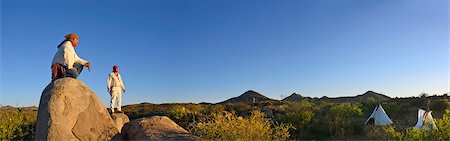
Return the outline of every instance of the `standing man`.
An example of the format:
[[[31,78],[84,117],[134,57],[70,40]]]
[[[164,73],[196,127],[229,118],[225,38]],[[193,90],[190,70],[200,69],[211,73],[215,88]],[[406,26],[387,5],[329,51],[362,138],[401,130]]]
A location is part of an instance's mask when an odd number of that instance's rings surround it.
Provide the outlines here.
[[[119,70],[118,66],[113,66],[113,69],[111,73],[109,74],[108,79],[108,86],[107,84],[108,89],[108,93],[110,93],[111,97],[110,108],[111,106],[111,112],[114,113],[114,104],[116,101],[117,98],[117,107],[118,113],[123,113],[121,109],[121,103],[122,99],[121,98],[122,96],[121,91],[126,92],[122,79],[121,75],[119,74]]]
[[[58,47],[58,49],[52,61],[52,80],[59,78],[67,77],[71,77],[77,79],[83,69],[83,66],[88,68],[89,72],[90,70],[90,63],[87,61],[78,57],[78,56],[74,49],[78,44],[79,42],[78,37],[75,33],[71,33],[65,36],[65,40],[60,43],[57,47]]]

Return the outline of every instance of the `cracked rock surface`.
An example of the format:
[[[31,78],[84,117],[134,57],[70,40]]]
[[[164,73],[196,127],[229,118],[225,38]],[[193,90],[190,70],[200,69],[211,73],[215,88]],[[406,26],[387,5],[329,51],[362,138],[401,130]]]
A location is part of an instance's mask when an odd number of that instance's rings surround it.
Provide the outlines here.
[[[113,120],[115,123],[117,130],[118,128],[119,133],[120,133],[123,126],[125,124],[131,121],[129,120],[128,116],[123,113],[112,113],[111,116]]]
[[[201,139],[191,134],[187,131],[178,125],[173,121],[169,118],[165,116],[153,116],[149,117],[137,119],[125,124],[122,129],[122,135],[124,139],[129,140],[199,140]]]
[[[85,84],[79,80],[71,78],[62,78],[54,81],[47,86],[42,93],[39,105],[38,116],[36,124],[36,140],[53,140],[58,141],[65,140],[111,140],[119,132],[114,123],[107,110],[95,93]]]

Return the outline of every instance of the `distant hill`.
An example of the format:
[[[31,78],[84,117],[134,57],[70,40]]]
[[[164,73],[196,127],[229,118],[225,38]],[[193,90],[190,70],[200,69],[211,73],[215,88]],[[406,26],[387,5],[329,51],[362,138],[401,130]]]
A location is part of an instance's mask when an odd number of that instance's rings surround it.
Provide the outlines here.
[[[237,97],[234,97],[229,99],[222,102],[217,103],[219,104],[230,103],[241,103],[252,104],[254,99],[256,103],[264,102],[269,101],[277,101],[279,100],[274,100],[267,97],[259,93],[252,90],[250,90],[246,92]]]
[[[298,102],[305,100],[312,102],[316,102],[323,101],[331,103],[353,102],[365,102],[369,100],[371,101],[378,102],[382,102],[391,100],[391,98],[385,95],[372,91],[368,91],[363,94],[357,95],[358,96],[339,97],[333,98],[327,97],[325,96],[319,99],[319,98],[304,97],[299,94],[295,93],[294,93],[287,97],[283,99],[281,100],[283,101]],[[253,102],[253,98],[255,98],[255,102],[258,103],[271,101],[272,102],[278,102],[278,100],[271,99],[259,93],[252,90],[250,90],[246,92],[237,97],[234,97],[219,103],[217,104],[232,103],[241,103],[252,104]]]
[[[325,96],[319,99],[322,101],[322,100],[327,102],[334,103],[351,102],[362,102],[366,101],[370,99],[374,100],[376,102],[382,102],[391,100],[391,98],[385,95],[371,91],[367,91],[366,93],[359,95],[351,97],[344,97],[330,98]]]
[[[302,99],[306,99],[304,97],[299,94],[295,93],[294,93],[289,96],[281,100],[283,101],[287,101],[298,102],[304,100]]]
[[[319,98],[304,97],[299,94],[295,93],[294,93],[289,96],[281,100],[283,101],[298,102],[305,100],[312,102],[313,101],[317,101],[318,99]]]

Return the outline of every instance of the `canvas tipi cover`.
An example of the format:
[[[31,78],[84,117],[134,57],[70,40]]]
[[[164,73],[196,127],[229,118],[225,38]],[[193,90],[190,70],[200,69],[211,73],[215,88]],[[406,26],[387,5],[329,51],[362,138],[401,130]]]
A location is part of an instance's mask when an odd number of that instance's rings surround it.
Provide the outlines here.
[[[380,126],[392,124],[393,123],[386,113],[385,112],[381,105],[382,104],[378,104],[375,108],[371,115],[370,116],[367,120],[365,124],[367,125],[368,124],[380,125]]]
[[[433,128],[437,128],[437,127],[435,123],[431,114],[432,111],[426,111],[422,109],[419,109],[418,112],[418,121],[415,126],[415,128],[429,127],[430,124]]]

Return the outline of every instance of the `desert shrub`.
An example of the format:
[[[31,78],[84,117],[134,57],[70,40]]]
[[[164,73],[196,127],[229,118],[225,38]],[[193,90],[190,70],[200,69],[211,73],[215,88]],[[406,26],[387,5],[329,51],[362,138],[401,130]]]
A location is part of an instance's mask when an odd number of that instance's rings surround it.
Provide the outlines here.
[[[441,99],[439,100],[433,101],[430,107],[433,112],[433,116],[436,117],[440,118],[444,114],[447,109],[450,109],[450,101],[449,103],[448,99]]]
[[[178,120],[183,118],[188,115],[188,112],[186,108],[185,107],[176,105],[176,106],[171,107],[169,111],[168,112],[169,117],[172,119]]]
[[[312,103],[307,101],[303,101],[299,102],[286,102],[286,108],[282,114],[277,114],[275,117],[276,120],[281,122],[284,123],[288,123],[295,127],[295,130],[291,130],[290,133],[293,137],[295,139],[305,139],[305,135],[307,130],[311,124],[313,120],[315,110],[317,110],[316,106]]]
[[[14,108],[1,108],[0,111],[0,140],[15,140],[32,139],[34,135],[33,131],[35,127],[35,123],[37,118],[37,116],[35,112],[28,111],[23,111],[22,109]]]
[[[400,113],[407,113],[410,111],[406,111],[409,109],[407,108],[412,106],[407,103],[388,102],[384,102],[382,106],[389,117],[393,119],[403,119],[401,118],[405,115]],[[367,111],[368,114],[371,114],[372,111]],[[373,110],[374,106],[369,110]]]
[[[450,140],[450,111],[446,109],[446,112],[441,119],[435,119],[436,124],[437,128],[417,128],[411,127],[407,128],[405,132],[403,133],[399,131],[395,131],[395,128],[393,127],[392,126],[384,129],[385,134],[388,136],[388,140],[403,140],[407,141],[412,140]]]
[[[194,134],[204,139],[209,140],[285,140],[289,138],[289,129],[294,127],[288,124],[280,124],[271,126],[270,120],[264,117],[264,113],[254,110],[249,117],[245,118],[230,113],[222,114],[216,114],[212,115],[212,119],[197,122],[192,124],[190,131]]]
[[[404,137],[405,140],[428,140],[430,139],[426,139],[431,137],[430,130],[426,130],[418,129],[411,127],[410,127],[406,129],[406,133]]]
[[[327,116],[330,112],[330,107],[334,104],[323,102],[321,102],[320,101],[318,110],[314,113],[314,117],[310,125],[308,125],[309,127],[306,131],[306,133],[309,135],[307,136],[301,135],[305,137],[304,139],[313,140],[322,140],[331,139],[332,133],[329,123],[327,120],[329,120],[329,117]]]
[[[383,129],[384,132],[388,138],[388,140],[402,140],[404,135],[402,134],[404,133],[398,132],[396,131],[394,126],[387,126],[384,128]]]
[[[240,116],[246,115],[250,114],[250,113],[252,110],[252,106],[244,103],[226,103],[224,108],[225,111],[228,111]]]
[[[219,105],[207,105],[205,109],[202,113],[203,115],[207,115],[220,114],[224,112],[225,111],[223,106],[218,104]]]
[[[385,135],[383,132],[383,128],[381,128],[377,126],[371,126],[373,127],[369,127],[368,126],[369,130],[366,134],[366,137],[370,140],[379,140],[384,139],[384,135]]]
[[[186,103],[185,108],[189,110],[187,111],[192,114],[197,116],[204,112],[205,111],[205,107],[208,105],[194,104],[187,104]]]
[[[190,124],[200,117],[200,113],[201,113],[203,108],[202,108],[198,106],[194,105],[190,104],[192,105],[175,105],[170,107],[168,111],[169,112],[162,114],[167,116],[170,118],[180,126],[186,129]]]
[[[163,112],[164,114],[163,110],[160,110],[160,107],[163,107],[155,104],[153,104],[147,103],[143,103],[141,104],[129,105],[125,106],[122,108],[126,115],[131,119],[136,119],[144,117],[147,117],[155,115],[164,115]],[[165,111],[167,111],[166,109]]]
[[[437,140],[450,140],[450,109],[447,109],[443,115],[441,119],[436,120],[436,125],[438,129],[435,131],[433,133]]]
[[[370,97],[366,99],[361,102],[364,103],[368,105],[373,105],[377,104],[377,102],[375,98],[371,97]]]
[[[362,110],[359,103],[340,103],[342,104],[337,104],[332,106],[326,116],[327,122],[331,133],[334,133],[334,137],[335,136],[341,139],[347,139],[355,134],[355,126],[353,121],[357,119],[358,119],[358,117],[362,116]]]

